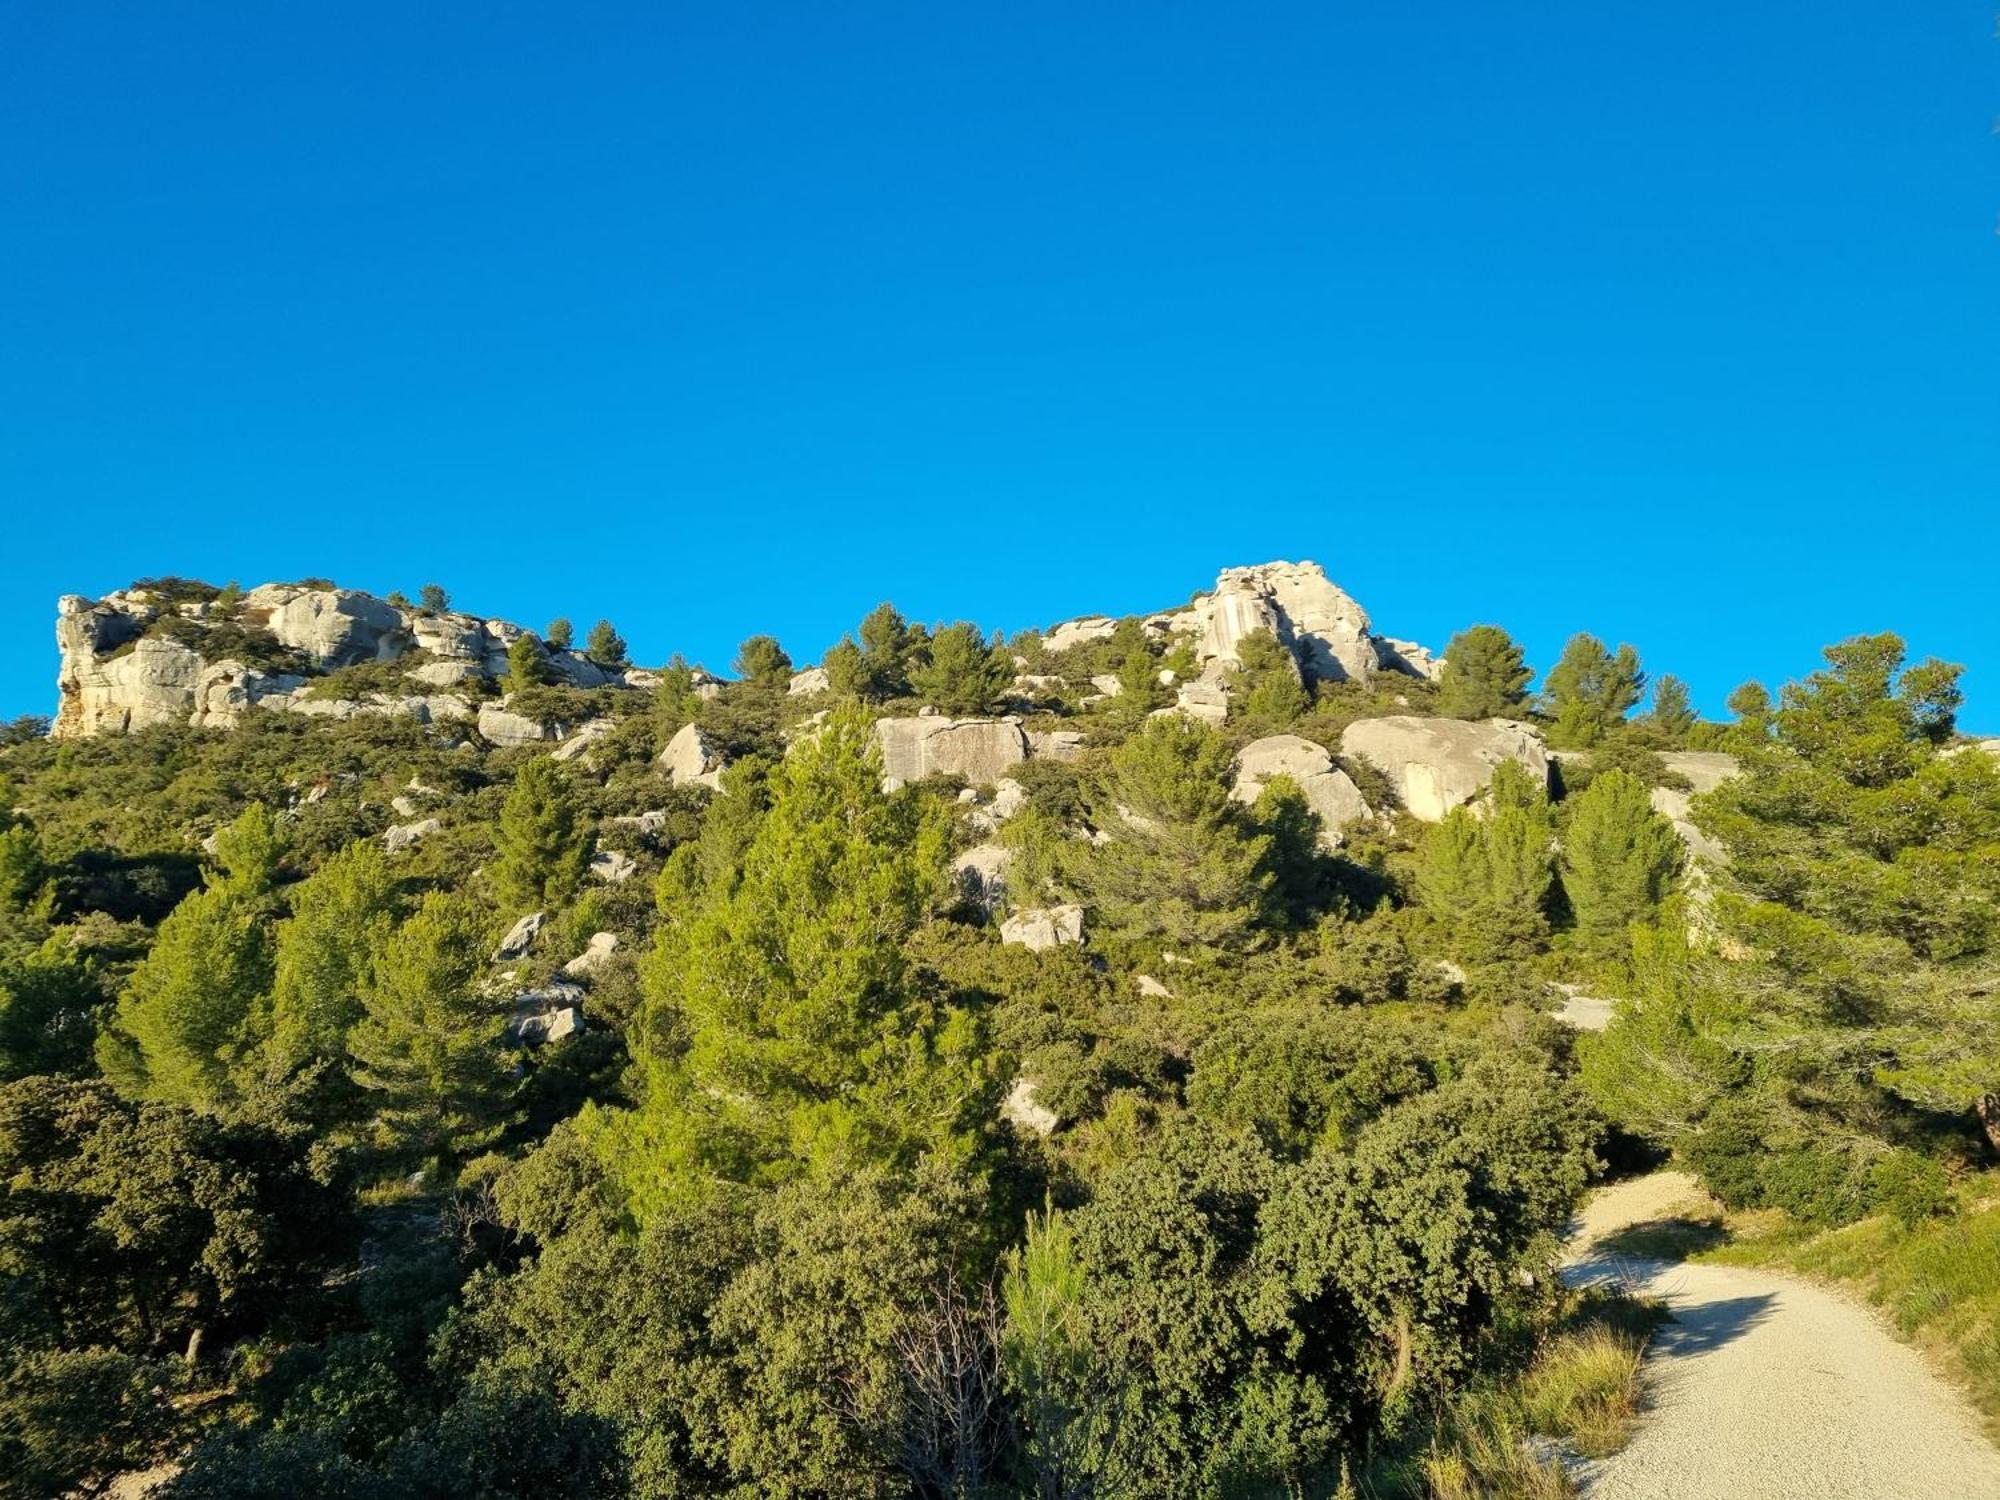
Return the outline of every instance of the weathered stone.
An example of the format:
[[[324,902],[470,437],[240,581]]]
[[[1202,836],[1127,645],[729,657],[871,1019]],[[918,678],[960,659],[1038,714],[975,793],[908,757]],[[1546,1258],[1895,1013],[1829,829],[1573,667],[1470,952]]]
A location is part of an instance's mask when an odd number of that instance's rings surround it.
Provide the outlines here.
[[[420,821],[391,826],[382,835],[385,852],[395,854],[412,847],[423,839],[440,830],[443,826],[440,819],[432,817]]]
[[[405,674],[407,680],[417,685],[435,688],[448,688],[486,680],[481,666],[475,661],[457,660],[439,660],[419,664],[408,669]]]
[[[1123,690],[1120,678],[1114,674],[1098,674],[1090,677],[1090,683],[1097,694],[1108,698],[1117,696]]]
[[[1685,777],[1692,785],[1691,795],[1699,795],[1710,791],[1741,774],[1741,762],[1735,755],[1719,752],[1671,750],[1660,752],[1660,759],[1667,771]]]
[[[1017,722],[983,719],[955,720],[939,715],[920,715],[916,718],[882,719],[874,725],[883,757],[885,790],[890,790],[935,774],[954,774],[975,785],[991,784],[1028,757],[1028,739]]]
[[[588,721],[581,725],[570,738],[562,742],[552,754],[552,758],[558,761],[568,762],[587,755],[588,751],[616,729],[615,721],[603,718]]]
[[[535,1046],[557,1042],[584,1029],[584,989],[576,983],[565,980],[554,980],[538,989],[524,991],[513,999],[506,1038],[514,1045]]]
[[[1321,823],[1320,843],[1334,849],[1342,842],[1344,828],[1371,819],[1372,813],[1352,779],[1334,764],[1331,755],[1319,744],[1296,735],[1277,735],[1254,740],[1240,751],[1232,797],[1246,804],[1254,804],[1268,783],[1278,776],[1290,776]]]
[[[1080,905],[1066,904],[1053,907],[1028,909],[1017,913],[1001,925],[1002,944],[1022,946],[1034,952],[1045,951],[1061,945],[1077,945],[1083,941],[1083,910]]]
[[[1672,824],[1691,854],[1700,860],[1719,865],[1727,862],[1727,852],[1722,845],[1697,827],[1690,816],[1692,798],[1712,790],[1740,773],[1740,763],[1735,756],[1717,752],[1671,751],[1661,753],[1661,760],[1668,770],[1686,777],[1692,785],[1693,791],[1654,786],[1649,793],[1652,809]]]
[[[1012,862],[1012,852],[998,844],[985,843],[966,850],[953,861],[952,870],[966,901],[991,915],[1003,907],[1006,894],[1006,873]]]
[[[1116,632],[1117,621],[1107,616],[1089,616],[1063,622],[1050,628],[1043,637],[1044,650],[1051,653],[1060,653],[1076,646],[1110,638]]]
[[[994,792],[987,809],[995,823],[1003,822],[1016,815],[1028,805],[1027,792],[1020,782],[1010,777],[1004,777],[994,783]]]
[[[1615,1015],[1615,1007],[1613,1001],[1585,994],[1579,985],[1559,982],[1551,985],[1562,997],[1563,1003],[1554,1013],[1557,1019],[1574,1029],[1593,1032],[1601,1032],[1607,1029]]]
[[[628,853],[612,850],[600,850],[590,858],[588,869],[593,877],[613,884],[622,883],[637,871],[636,861]]]
[[[267,629],[281,645],[300,651],[315,667],[335,668],[367,661],[394,659],[411,641],[401,612],[385,601],[353,590],[315,588],[296,585],[267,584],[249,591],[240,602],[236,617],[245,627]]]
[[[1375,641],[1381,666],[1386,669],[1433,682],[1441,681],[1444,665],[1444,658],[1435,656],[1425,647],[1416,643],[1395,638],[1379,637]]]
[[[476,726],[481,737],[497,748],[513,748],[546,742],[555,738],[557,733],[555,726],[543,724],[511,711],[505,706],[509,699],[504,699],[497,703],[483,703],[478,710]]]
[[[1060,1117],[1038,1101],[1035,1081],[1021,1076],[1014,1081],[999,1107],[1000,1117],[1021,1131],[1043,1137],[1050,1135],[1060,1124]]]
[[[659,763],[674,785],[696,785],[717,789],[727,762],[721,748],[693,723],[688,723],[674,734],[659,757]]]
[[[1550,759],[1538,732],[1521,722],[1494,718],[1478,722],[1410,716],[1395,716],[1356,721],[1342,733],[1342,755],[1367,761],[1389,776],[1403,807],[1421,821],[1438,822],[1453,808],[1470,802],[1489,785],[1495,768],[1504,760],[1518,760],[1539,783],[1546,784]]]
[[[239,725],[243,714],[259,704],[275,700],[289,706],[290,696],[304,687],[306,679],[298,675],[261,673],[231,659],[204,666],[197,680],[194,706],[188,721],[196,727],[231,729]]]
[[[787,691],[790,696],[811,696],[829,692],[831,687],[829,676],[823,667],[812,667],[793,673]]]
[[[1087,749],[1087,736],[1080,731],[1059,730],[1043,732],[1033,732],[1028,735],[1030,754],[1034,758],[1066,763],[1081,760]]]
[[[493,955],[496,961],[509,961],[525,956],[547,920],[547,912],[538,911],[521,917],[510,929]]]
[[[600,931],[590,936],[584,951],[563,965],[562,973],[572,978],[586,979],[599,971],[610,962],[620,946],[618,934],[608,931]]]
[[[1167,986],[1152,976],[1144,974],[1139,974],[1135,976],[1135,985],[1141,997],[1170,999],[1174,998]]]

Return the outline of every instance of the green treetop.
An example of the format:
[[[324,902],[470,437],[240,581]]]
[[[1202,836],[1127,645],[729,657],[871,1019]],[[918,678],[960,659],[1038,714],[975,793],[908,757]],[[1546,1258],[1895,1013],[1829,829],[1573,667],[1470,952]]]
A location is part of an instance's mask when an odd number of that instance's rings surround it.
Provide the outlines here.
[[[1550,670],[1543,687],[1543,707],[1555,720],[1550,741],[1566,748],[1590,748],[1623,719],[1642,698],[1646,680],[1634,648],[1621,644],[1614,655],[1593,635],[1581,632],[1570,639],[1555,667]]]
[[[1490,625],[1475,625],[1455,636],[1447,646],[1436,709],[1441,716],[1470,720],[1518,715],[1526,699],[1526,687],[1533,674],[1525,662],[1524,652],[1502,628]]]
[[[1267,630],[1258,630],[1238,642],[1238,676],[1241,692],[1241,713],[1253,726],[1265,730],[1281,729],[1293,723],[1309,706],[1310,700],[1291,652]]]
[[[1654,683],[1652,706],[1646,720],[1672,745],[1683,745],[1699,720],[1692,706],[1687,685],[1673,674],[1662,674]]]
[[[274,1069],[285,1071],[316,1057],[339,1057],[348,1031],[361,1014],[361,997],[372,982],[372,961],[385,946],[393,922],[397,882],[379,845],[371,839],[348,845],[290,891],[292,917],[278,926],[269,1049]]]
[[[286,851],[285,843],[263,803],[251,803],[235,820],[217,833],[214,842],[214,857],[220,869],[209,874],[208,884],[239,901],[252,902],[270,893]]]
[[[932,637],[925,660],[909,669],[908,677],[914,693],[948,714],[979,714],[989,712],[1002,700],[1012,682],[1014,672],[1008,654],[995,643],[989,645],[975,625],[963,622],[942,628]]]
[[[1598,774],[1587,789],[1566,804],[1561,857],[1563,886],[1574,914],[1579,945],[1598,956],[1621,956],[1628,950],[1631,925],[1653,921],[1683,860],[1683,845],[1671,825],[1651,808],[1648,790],[1638,779],[1619,769]]]
[[[584,878],[590,855],[590,839],[562,766],[546,756],[523,763],[503,805],[496,840],[499,856],[493,874],[500,899],[509,910],[564,906],[576,893]]]
[[[627,643],[616,631],[608,619],[599,619],[586,637],[585,655],[596,665],[609,672],[623,671],[629,664]]]
[[[574,635],[573,623],[567,617],[559,617],[549,623],[544,635],[544,639],[551,650],[566,651],[571,647]]]
[[[162,922],[149,954],[136,968],[118,1000],[114,1028],[99,1038],[100,1066],[123,1091],[143,1097],[190,1105],[214,1105],[232,1092],[231,1076],[253,1046],[252,1024],[271,979],[270,944],[262,925],[224,889],[210,889],[187,896]]]
[[[737,675],[746,681],[770,689],[783,689],[788,687],[793,668],[792,660],[773,636],[757,635],[744,640],[733,665]]]
[[[512,691],[519,691],[547,683],[550,674],[545,651],[540,641],[530,632],[523,632],[512,644],[507,652],[509,685]]]
[[[477,985],[486,957],[485,931],[478,911],[460,898],[434,890],[411,918],[386,934],[369,963],[361,1015],[347,1036],[355,1080],[374,1096],[379,1114],[395,1143],[431,1158],[460,1155],[484,1142],[497,1120],[506,1090],[506,1074],[500,1050],[503,1017]]]
[[[1154,719],[1112,751],[1088,799],[1091,822],[1110,839],[1077,859],[1076,877],[1100,923],[1124,935],[1225,949],[1245,944],[1269,903],[1272,875],[1266,867],[1267,839],[1257,831],[1247,808],[1232,799],[1235,751],[1224,737],[1205,725],[1175,713]]]

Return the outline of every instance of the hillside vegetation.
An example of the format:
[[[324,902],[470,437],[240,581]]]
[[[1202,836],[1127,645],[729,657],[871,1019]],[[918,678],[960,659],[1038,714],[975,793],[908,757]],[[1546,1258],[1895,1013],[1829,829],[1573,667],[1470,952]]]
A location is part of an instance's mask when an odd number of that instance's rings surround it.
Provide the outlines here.
[[[1976,1195],[1999,1131],[2000,761],[1956,736],[1956,668],[1905,663],[1893,636],[1847,641],[1778,698],[1741,690],[1731,725],[1698,723],[1680,683],[1579,635],[1531,699],[1520,649],[1494,626],[1459,635],[1440,674],[1339,671],[1266,633],[1217,662],[1134,619],[1065,643],[911,624],[884,605],[804,678],[776,640],[749,638],[726,684],[677,659],[635,688],[608,623],[589,643],[604,686],[546,680],[567,624],[509,648],[509,703],[558,738],[496,744],[469,721],[251,711],[232,729],[172,725],[57,741],[18,731],[0,751],[0,1494],[97,1493],[121,1472],[167,1464],[161,1495],[1149,1496],[1565,1494],[1568,1480],[1528,1437],[1604,1452],[1634,1412],[1644,1311],[1565,1293],[1553,1271],[1564,1224],[1606,1164],[1677,1156],[1726,1202],[1830,1226],[1882,1211],[1928,1233]],[[1394,769],[1341,749],[1349,726],[1383,718],[1464,723],[1506,746],[1460,806],[1406,804]],[[991,777],[884,765],[940,725],[1006,715],[1033,746]],[[1581,1037],[1556,1019],[1567,985],[1617,999],[1612,1027]],[[1735,755],[1740,773],[1697,795],[1674,767],[1687,749]],[[1280,769],[1246,780],[1256,744]]]

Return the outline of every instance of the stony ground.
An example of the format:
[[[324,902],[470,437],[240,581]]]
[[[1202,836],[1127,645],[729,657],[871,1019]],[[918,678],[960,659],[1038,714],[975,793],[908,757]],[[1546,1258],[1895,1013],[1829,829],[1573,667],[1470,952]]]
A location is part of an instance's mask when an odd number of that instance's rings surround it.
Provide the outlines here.
[[[1596,1500],[2000,1500],[2000,1453],[1984,1440],[1968,1403],[1933,1374],[1914,1350],[1896,1341],[1869,1310],[1837,1294],[1777,1274],[1741,1268],[1618,1258],[1595,1250],[1593,1242],[1624,1227],[1666,1218],[1701,1195],[1692,1180],[1678,1173],[1658,1173],[1602,1189],[1587,1203],[1572,1240],[1571,1281],[1622,1278],[1641,1293],[1666,1299],[1675,1320],[1659,1331],[1647,1362],[1648,1407],[1631,1442],[1619,1453],[1576,1470],[1582,1493]]]

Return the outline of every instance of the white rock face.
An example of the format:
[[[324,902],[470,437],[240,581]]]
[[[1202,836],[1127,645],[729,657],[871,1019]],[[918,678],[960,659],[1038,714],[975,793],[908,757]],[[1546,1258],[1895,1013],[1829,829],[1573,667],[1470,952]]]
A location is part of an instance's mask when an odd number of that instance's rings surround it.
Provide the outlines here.
[[[585,992],[581,985],[565,980],[556,980],[538,989],[524,991],[514,998],[506,1038],[515,1045],[538,1046],[562,1040],[583,1030]]]
[[[1038,908],[1021,911],[1001,925],[1001,937],[1004,945],[1022,946],[1033,952],[1045,951],[1060,946],[1081,944],[1083,937],[1083,910],[1080,905],[1066,904],[1048,908]]]
[[[1670,751],[1661,753],[1661,759],[1668,769],[1687,777],[1694,787],[1692,793],[1658,786],[1650,790],[1652,808],[1671,823],[1692,855],[1714,864],[1727,863],[1726,849],[1695,826],[1689,814],[1692,798],[1709,791],[1741,773],[1740,763],[1735,756],[1719,752]]]
[[[1087,737],[1080,731],[1057,730],[1046,732],[1035,732],[1028,735],[1031,757],[1059,762],[1074,762],[1082,758],[1087,748]]]
[[[508,700],[504,699],[497,703],[484,703],[478,710],[476,726],[481,736],[497,748],[513,748],[545,742],[557,738],[556,726],[546,726],[510,710],[505,706]]]
[[[1516,760],[1545,785],[1550,761],[1539,732],[1522,722],[1497,718],[1478,722],[1410,716],[1393,716],[1350,723],[1342,737],[1342,755],[1366,760],[1389,776],[1405,809],[1423,822],[1441,821],[1452,808],[1469,803],[1490,784],[1495,767],[1505,760]]]
[[[616,729],[612,719],[595,719],[586,722],[568,739],[562,742],[552,754],[552,758],[558,761],[567,762],[586,756],[590,749]]]
[[[584,951],[563,965],[562,973],[572,978],[586,979],[608,964],[620,946],[618,934],[608,931],[599,931],[590,937]]]
[[[1389,637],[1377,637],[1376,644],[1381,664],[1384,669],[1435,682],[1442,680],[1444,658],[1434,655],[1426,648],[1414,642]]]
[[[525,956],[547,920],[547,912],[539,911],[522,916],[509,930],[494,953],[495,961],[509,961]]]
[[[1116,631],[1117,621],[1107,616],[1089,616],[1063,622],[1050,628],[1043,637],[1044,650],[1053,653],[1059,653],[1076,646],[1110,638]]]
[[[1060,1125],[1060,1117],[1053,1111],[1038,1102],[1036,1082],[1022,1076],[1014,1081],[999,1107],[1000,1117],[1024,1132],[1044,1137],[1051,1134]]]
[[[676,732],[660,755],[659,763],[674,785],[698,785],[717,790],[727,762],[720,748],[693,723],[689,723]]]
[[[1340,846],[1345,828],[1369,820],[1373,815],[1351,777],[1334,765],[1331,755],[1320,745],[1297,735],[1274,735],[1251,742],[1239,754],[1237,776],[1230,795],[1239,802],[1253,805],[1268,783],[1279,775],[1291,777],[1321,822],[1320,843],[1330,849]]]
[[[1004,905],[1006,894],[1006,873],[1012,862],[1012,852],[997,843],[983,843],[967,850],[954,860],[951,870],[966,900],[989,914],[997,913]]]
[[[629,855],[619,851],[604,850],[596,852],[589,861],[588,870],[593,877],[614,884],[622,883],[636,873],[636,861]]]
[[[811,696],[826,693],[832,688],[826,670],[820,667],[810,667],[794,673],[788,685],[788,694],[792,696]]]
[[[1238,665],[1241,640],[1262,629],[1291,649],[1300,667],[1318,680],[1364,681],[1384,665],[1365,610],[1329,580],[1318,564],[1277,562],[1222,571],[1213,593],[1198,598],[1191,607],[1192,622],[1179,628],[1196,634],[1196,655],[1202,660]]]
[[[921,715],[915,718],[881,719],[874,724],[883,759],[885,791],[937,774],[955,774],[974,785],[991,785],[1028,757],[1028,738],[1017,722],[989,719],[955,720],[938,715]]]
[[[401,853],[442,828],[441,819],[431,817],[420,821],[391,826],[382,835],[385,852],[391,854]]]
[[[394,659],[412,640],[401,611],[385,601],[357,591],[269,584],[253,589],[243,597],[236,617],[245,627],[267,629],[283,645],[301,651],[316,667],[335,668],[367,661]]]

